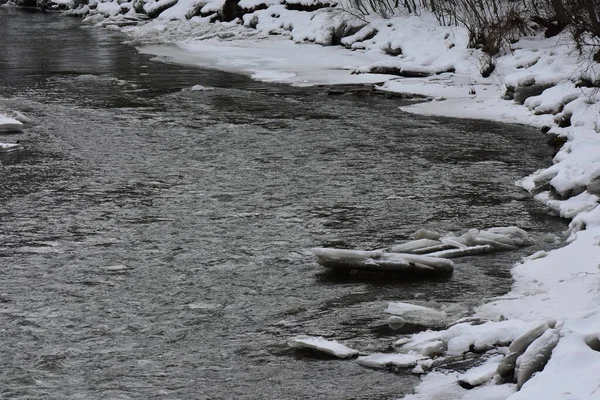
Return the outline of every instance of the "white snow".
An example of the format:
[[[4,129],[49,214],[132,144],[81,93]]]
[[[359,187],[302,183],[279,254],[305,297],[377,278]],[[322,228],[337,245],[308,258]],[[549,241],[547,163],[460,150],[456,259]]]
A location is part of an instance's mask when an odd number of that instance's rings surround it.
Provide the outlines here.
[[[488,382],[492,380],[496,373],[496,369],[504,357],[502,355],[498,355],[488,359],[484,364],[470,369],[464,373],[460,375],[458,381],[464,384],[474,387],[479,386]]]
[[[490,384],[476,387],[471,390],[466,390],[462,388],[457,384],[460,374],[456,372],[431,372],[423,377],[423,382],[415,389],[415,394],[403,397],[406,400],[504,400],[514,393],[516,389],[515,385],[508,384],[500,385]],[[528,400],[540,398],[535,396]]]
[[[164,57],[173,62],[216,68],[226,71],[244,73],[260,81],[289,83],[300,86],[329,83],[341,84],[352,83],[365,83],[382,82],[392,77],[387,75],[350,75],[352,71],[362,63],[360,55],[348,54],[346,50],[339,48],[326,48],[313,44],[307,44],[299,45],[291,40],[283,38],[277,38],[267,41],[259,41],[254,44],[250,44],[245,41],[221,43],[217,40],[211,39],[189,43],[180,43],[177,47],[172,46],[150,45],[139,48],[140,52]],[[306,59],[315,60],[310,66],[304,63]]]
[[[302,336],[297,336],[288,340],[288,345],[293,348],[308,348],[341,358],[349,358],[359,354],[357,350],[352,349],[336,341],[327,340],[322,337],[320,337],[301,335]]]
[[[478,325],[474,325],[467,323],[458,324],[451,327],[442,333],[442,340],[446,342],[448,348],[447,353],[450,355],[458,355],[469,351],[473,349],[478,352],[509,344],[516,338],[527,325],[525,322],[515,319],[495,322],[491,321]]]

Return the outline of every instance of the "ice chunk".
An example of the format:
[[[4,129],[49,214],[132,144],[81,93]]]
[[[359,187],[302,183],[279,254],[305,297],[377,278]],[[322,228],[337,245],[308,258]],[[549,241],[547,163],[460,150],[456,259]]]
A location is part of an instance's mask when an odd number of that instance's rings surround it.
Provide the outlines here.
[[[414,239],[424,239],[438,240],[440,239],[442,235],[436,232],[424,229],[419,229],[412,235]]]
[[[428,266],[452,270],[453,262],[449,260],[445,260],[425,255],[402,254],[400,253],[387,253],[386,256],[395,259],[404,259],[410,263],[417,263],[424,264]]]
[[[453,258],[473,255],[487,253],[491,252],[495,249],[490,245],[479,245],[477,246],[473,246],[462,249],[452,249],[437,251],[427,255],[433,257],[448,258]]]
[[[442,327],[446,325],[447,321],[447,316],[445,312],[438,311],[427,307],[406,303],[397,302],[395,303],[390,303],[385,311],[386,312],[400,317],[408,323],[430,327]]]
[[[210,87],[206,87],[201,85],[195,85],[190,88],[191,91],[214,91],[214,88]]]
[[[549,329],[544,332],[544,334],[534,341],[527,349],[522,356],[517,359],[516,375],[518,388],[522,387],[524,383],[528,381],[534,373],[543,370],[551,356],[553,350],[558,343],[560,338],[559,333],[559,329]]]
[[[501,345],[507,345],[516,338],[526,325],[525,322],[517,320],[507,320],[498,322],[491,321],[480,325],[473,325],[464,323],[456,325],[443,332],[443,339],[448,343],[448,354],[452,355],[461,354],[472,350],[477,351],[483,351]]]
[[[368,251],[351,250],[320,248],[313,248],[312,251],[317,258],[317,262],[321,265],[328,268],[342,270],[353,270],[398,272],[405,273],[449,273],[453,271],[453,263],[449,260],[443,260],[438,258],[408,254],[392,253],[386,253],[382,250]]]
[[[121,264],[107,266],[99,268],[103,270],[110,273],[115,273],[119,274],[120,273],[124,273],[130,270],[131,268],[125,265]]]
[[[443,243],[450,246],[461,249],[465,249],[469,247],[466,245],[466,241],[464,238],[460,237],[444,237],[439,240]]]
[[[524,258],[523,260],[525,261],[529,261],[539,259],[548,256],[548,254],[545,250],[541,250],[531,255]]]
[[[17,144],[5,143],[0,142],[0,153],[6,153],[15,151],[23,149],[23,145],[16,143]]]
[[[361,365],[374,368],[384,368],[388,366],[393,366],[399,368],[411,368],[417,365],[417,362],[427,358],[420,355],[391,353],[392,354],[384,353],[376,353],[368,356],[358,357],[357,362]]]
[[[398,340],[394,343],[394,347],[402,347],[402,351],[413,351],[420,352],[426,347],[433,343],[441,341],[442,337],[442,332],[436,331],[428,330],[418,333],[414,334],[409,337],[403,338]]]
[[[330,341],[320,337],[301,335],[302,336],[297,336],[288,340],[288,345],[293,348],[306,348],[318,351],[341,358],[349,358],[358,355],[358,351],[350,348],[336,341]]]
[[[498,250],[513,250],[517,248],[513,241],[507,236],[484,231],[480,231],[476,229],[472,229],[467,232],[466,237],[467,243],[471,245],[489,245]]]
[[[8,116],[0,113],[0,132],[20,131],[23,127],[23,123],[14,118]]]
[[[440,245],[440,241],[425,238],[411,241],[401,244],[395,245],[391,247],[391,251],[395,253],[411,253],[415,250],[418,250],[424,248],[428,248],[428,247]]]
[[[546,330],[554,328],[556,325],[556,320],[552,319],[552,320],[542,322],[525,331],[514,340],[509,347],[509,352],[523,352],[527,349],[529,345],[543,334]]]
[[[31,123],[32,121],[31,119],[27,117],[22,113],[18,111],[13,111],[11,115],[11,117],[20,122],[25,123]]]
[[[483,364],[477,367],[470,369],[460,376],[458,380],[459,385],[467,389],[471,389],[477,386],[479,386],[488,382],[493,378],[496,373],[497,368],[503,358],[502,354],[489,359]]]
[[[507,378],[514,375],[514,371],[516,366],[516,362],[518,358],[523,353],[514,352],[507,355],[497,367],[497,372],[500,377]]]
[[[425,254],[430,255],[430,253],[451,249],[453,249],[453,246],[448,244],[441,243],[437,244],[438,245],[423,248],[414,250],[413,253],[418,254]]]

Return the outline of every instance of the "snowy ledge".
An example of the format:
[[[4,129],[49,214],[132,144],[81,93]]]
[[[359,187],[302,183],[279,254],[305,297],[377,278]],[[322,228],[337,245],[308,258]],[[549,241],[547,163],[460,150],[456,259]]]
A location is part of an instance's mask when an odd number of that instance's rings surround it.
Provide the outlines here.
[[[600,365],[600,283],[599,279],[600,245],[600,94],[585,83],[599,81],[597,64],[587,65],[561,36],[549,39],[538,37],[524,38],[512,45],[511,51],[496,58],[496,71],[488,78],[482,78],[479,72],[484,56],[478,51],[466,48],[467,34],[462,28],[438,26],[432,16],[394,18],[386,20],[372,16],[360,23],[338,9],[303,12],[291,10],[274,0],[266,9],[245,14],[241,26],[235,23],[209,23],[210,18],[195,17],[182,21],[197,4],[192,0],[181,0],[155,20],[143,25],[128,28],[120,13],[135,14],[125,3],[112,2],[100,3],[95,14],[87,21],[127,32],[141,51],[178,62],[248,74],[256,79],[302,85],[325,83],[379,83],[382,91],[415,93],[431,97],[434,101],[403,107],[404,111],[418,114],[481,119],[543,127],[566,141],[549,168],[535,172],[518,183],[559,214],[572,220],[568,233],[570,244],[561,249],[531,257],[513,268],[514,285],[511,292],[479,308],[475,316],[491,320],[479,326],[466,320],[440,332],[427,331],[401,340],[396,347],[400,353],[407,351],[451,356],[474,348],[491,354],[485,364],[464,374],[432,372],[424,376],[422,384],[406,399],[564,399],[567,392],[572,399],[593,399],[599,396],[600,379],[595,372]],[[208,12],[218,10],[219,0],[203,5]],[[324,47],[304,43],[331,44],[338,39],[344,47]],[[503,376],[515,377],[516,384],[499,384]]]

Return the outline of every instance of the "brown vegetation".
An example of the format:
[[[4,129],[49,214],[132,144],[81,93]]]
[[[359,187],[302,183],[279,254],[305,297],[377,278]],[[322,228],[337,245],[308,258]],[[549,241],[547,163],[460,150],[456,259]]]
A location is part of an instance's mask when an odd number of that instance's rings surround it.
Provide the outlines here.
[[[594,44],[600,47],[600,0],[350,0],[351,6],[357,11],[363,13],[375,12],[387,18],[399,11],[417,15],[424,10],[434,13],[441,25],[463,25],[469,32],[470,46],[481,49],[489,55],[494,56],[509,44],[524,35],[532,33],[536,30],[544,30],[546,37],[552,37],[567,28],[580,51],[584,44]],[[600,52],[595,52],[593,61],[600,62]]]

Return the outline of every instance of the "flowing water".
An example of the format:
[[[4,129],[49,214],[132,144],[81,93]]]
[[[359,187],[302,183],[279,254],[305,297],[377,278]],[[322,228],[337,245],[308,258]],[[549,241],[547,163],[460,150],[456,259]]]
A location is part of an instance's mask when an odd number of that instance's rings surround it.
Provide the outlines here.
[[[22,141],[26,151],[0,156],[0,397],[4,399],[392,399],[411,391],[418,377],[359,367],[355,362],[306,356],[288,349],[286,339],[299,334],[324,335],[366,352],[385,351],[402,332],[391,332],[382,311],[391,300],[434,301],[446,306],[457,304],[466,310],[510,289],[510,266],[523,256],[545,246],[542,242],[523,250],[457,260],[455,274],[449,279],[404,281],[333,276],[323,272],[306,249],[317,246],[373,249],[405,240],[418,228],[460,232],[476,227],[519,225],[538,237],[564,229],[564,222],[549,216],[513,181],[551,163],[551,151],[538,131],[517,125],[411,116],[397,109],[407,101],[379,96],[327,96],[327,88],[295,88],[254,82],[243,76],[153,62],[122,43],[123,37],[106,30],[81,26],[79,20],[0,8],[0,108],[21,110],[35,120],[21,134],[0,134],[0,141]],[[216,88],[206,92],[183,90],[197,84]]]

